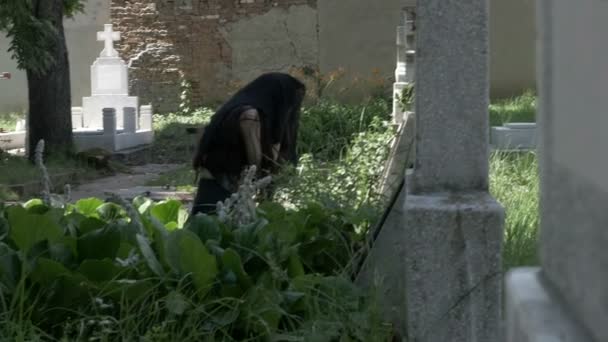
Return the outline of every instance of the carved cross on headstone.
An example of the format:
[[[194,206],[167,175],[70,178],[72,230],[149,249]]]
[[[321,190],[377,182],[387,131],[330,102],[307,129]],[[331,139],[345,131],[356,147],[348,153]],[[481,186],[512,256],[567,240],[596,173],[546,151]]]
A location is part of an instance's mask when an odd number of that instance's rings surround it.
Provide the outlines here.
[[[97,41],[104,41],[104,48],[101,53],[99,57],[118,57],[118,53],[113,46],[113,42],[120,40],[120,32],[116,32],[112,30],[112,24],[104,24],[104,31],[97,32]]]

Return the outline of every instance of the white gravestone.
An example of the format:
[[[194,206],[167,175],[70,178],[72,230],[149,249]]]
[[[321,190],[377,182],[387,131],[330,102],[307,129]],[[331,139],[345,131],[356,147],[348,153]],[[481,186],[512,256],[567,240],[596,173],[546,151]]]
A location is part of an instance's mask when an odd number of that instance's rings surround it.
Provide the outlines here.
[[[97,41],[104,41],[104,48],[96,60],[91,67],[91,82],[92,96],[83,98],[82,117],[82,128],[90,130],[93,129],[101,130],[103,126],[102,115],[101,115],[103,108],[116,108],[117,115],[116,119],[119,129],[124,126],[123,122],[122,107],[138,108],[138,97],[133,97],[128,95],[128,68],[125,62],[119,57],[118,52],[114,49],[113,42],[120,40],[120,33],[113,31],[111,24],[106,24],[103,31],[97,33]]]
[[[75,142],[79,150],[97,147],[105,148],[111,151],[122,151],[151,144],[153,140],[152,117],[152,104],[139,107],[139,99],[135,96],[128,96],[128,66],[119,56],[113,45],[114,41],[120,40],[120,33],[113,31],[112,25],[106,24],[103,31],[97,33],[97,41],[104,41],[104,48],[91,67],[91,84],[92,92],[91,96],[83,98],[83,107],[72,107],[72,122]]]

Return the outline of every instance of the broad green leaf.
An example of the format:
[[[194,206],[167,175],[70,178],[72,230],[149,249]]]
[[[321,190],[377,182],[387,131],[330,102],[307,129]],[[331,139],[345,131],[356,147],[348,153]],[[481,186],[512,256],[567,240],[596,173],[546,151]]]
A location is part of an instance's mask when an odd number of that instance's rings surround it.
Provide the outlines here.
[[[173,221],[165,224],[167,231],[172,231],[176,229],[178,229],[178,223]]]
[[[99,212],[98,214],[97,209],[103,205],[105,202],[97,198],[88,198],[82,199],[77,201],[74,206],[77,211],[83,215],[91,217],[99,217]]]
[[[289,257],[288,266],[288,274],[290,278],[293,278],[305,275],[305,271],[303,266],[297,254],[293,254]]]
[[[94,282],[99,282],[112,280],[119,276],[123,270],[122,268],[116,265],[109,259],[105,259],[101,260],[84,260],[78,269],[78,272],[85,276],[90,280]]]
[[[150,208],[154,205],[154,203],[151,199],[141,196],[137,196],[137,197],[133,199],[132,203],[134,207],[138,210],[138,212],[142,215],[146,214]]]
[[[117,253],[117,257],[123,259],[124,259],[128,258],[131,251],[134,247],[131,244],[124,241],[121,241],[119,249]]]
[[[286,213],[285,208],[278,203],[274,202],[262,202],[258,207],[258,211],[261,212],[264,217],[270,221],[274,221],[279,220],[284,218]]]
[[[118,219],[126,217],[126,211],[122,207],[117,204],[108,202],[103,204],[96,209],[97,214],[98,214],[100,219],[106,221],[114,221]]]
[[[139,233],[136,237],[140,251],[145,259],[148,266],[157,276],[164,277],[164,271],[162,266],[159,262],[147,239]]]
[[[50,256],[53,260],[57,261],[65,265],[72,262],[76,259],[77,255],[77,239],[73,237],[69,236],[64,236],[55,242],[49,243],[48,247],[48,251]]]
[[[16,285],[19,280],[21,269],[21,264],[18,257],[17,253],[4,243],[0,242],[0,284],[11,294],[14,290]]]
[[[0,241],[4,240],[8,235],[9,231],[10,230],[8,221],[5,218],[2,212],[0,210]]]
[[[81,221],[78,227],[79,235],[83,235],[95,230],[99,229],[105,226],[107,223],[97,218],[93,217],[89,217]]]
[[[31,199],[23,204],[23,207],[29,210],[30,209],[33,207],[38,206],[45,206],[44,202],[40,199]]]
[[[250,278],[246,273],[243,266],[240,256],[237,252],[230,248],[229,248],[224,251],[222,258],[222,263],[225,269],[232,271],[236,276],[239,284],[244,291],[248,290],[253,284]]]
[[[168,264],[181,275],[190,274],[192,278],[199,295],[202,297],[210,290],[218,273],[216,258],[207,249],[195,234],[187,230],[175,230],[169,236],[167,243],[167,251],[166,255]]]
[[[178,213],[177,227],[179,228],[183,228],[186,223],[187,222],[189,217],[189,213],[182,207]]]
[[[169,312],[176,315],[182,315],[190,306],[190,304],[182,294],[174,290],[169,293],[165,299],[165,304]]]
[[[183,210],[181,202],[177,200],[165,200],[154,205],[150,210],[151,215],[158,219],[162,224],[166,225],[169,223],[174,222],[177,224],[179,220],[180,210]]]
[[[201,241],[205,242],[211,240],[221,241],[222,236],[219,224],[213,217],[204,214],[200,214],[194,216],[189,219],[184,228],[193,232],[199,237]]]
[[[77,247],[79,258],[80,260],[93,259],[106,259],[104,258],[114,259],[116,256],[121,243],[121,232],[114,226],[110,225],[103,228],[92,231],[84,235],[79,238]]]
[[[53,260],[45,258],[39,258],[35,266],[29,276],[35,281],[43,285],[47,285],[63,276],[68,276],[73,273],[62,264]]]
[[[27,253],[33,245],[41,241],[47,240],[51,242],[58,240],[63,234],[63,229],[56,223],[51,220],[48,216],[28,213],[25,208],[18,206],[14,206],[7,209],[10,228],[10,236],[17,246],[22,250]]]

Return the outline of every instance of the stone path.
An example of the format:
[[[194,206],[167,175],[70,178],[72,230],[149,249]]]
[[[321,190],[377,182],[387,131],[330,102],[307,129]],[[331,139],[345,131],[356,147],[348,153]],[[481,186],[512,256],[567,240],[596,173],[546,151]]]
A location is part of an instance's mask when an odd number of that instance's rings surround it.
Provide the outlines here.
[[[132,173],[119,173],[113,176],[102,178],[77,186],[72,189],[71,196],[72,201],[76,201],[83,198],[94,197],[103,199],[107,197],[108,192],[118,193],[122,195],[127,194],[137,195],[149,191],[154,193],[153,197],[166,196],[173,194],[179,194],[169,190],[163,191],[162,187],[144,187],[146,182],[156,179],[163,173],[173,171],[183,166],[180,164],[145,164],[147,165],[135,166],[131,168]]]

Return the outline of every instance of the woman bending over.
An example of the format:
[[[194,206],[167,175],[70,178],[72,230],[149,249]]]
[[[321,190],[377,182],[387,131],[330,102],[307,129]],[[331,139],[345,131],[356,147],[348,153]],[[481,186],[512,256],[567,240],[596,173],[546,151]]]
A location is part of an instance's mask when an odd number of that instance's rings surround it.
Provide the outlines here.
[[[243,172],[248,166],[256,165],[259,177],[276,172],[281,163],[286,162],[297,163],[296,144],[300,109],[306,89],[304,84],[292,76],[282,73],[266,73],[254,80],[241,89],[219,108],[205,128],[198,145],[193,161],[193,166],[198,176],[198,188],[193,205],[192,216],[199,212],[209,214],[214,212],[218,201],[223,201],[238,190],[238,183]]]

